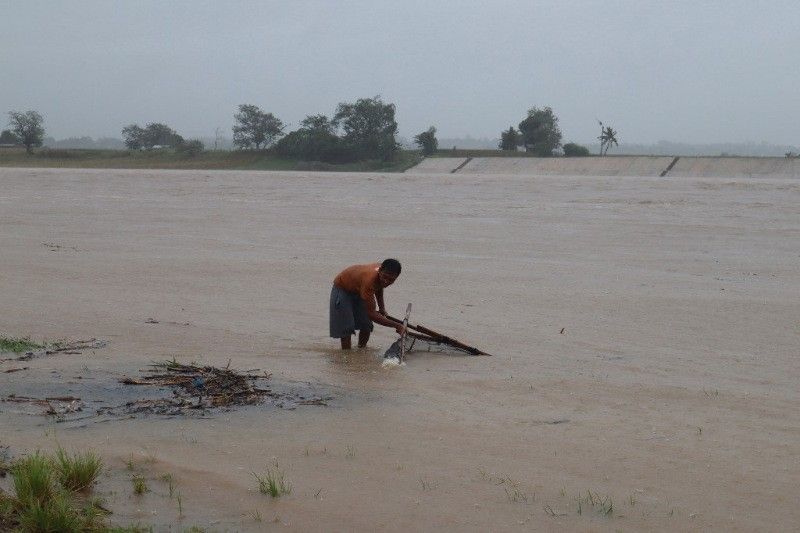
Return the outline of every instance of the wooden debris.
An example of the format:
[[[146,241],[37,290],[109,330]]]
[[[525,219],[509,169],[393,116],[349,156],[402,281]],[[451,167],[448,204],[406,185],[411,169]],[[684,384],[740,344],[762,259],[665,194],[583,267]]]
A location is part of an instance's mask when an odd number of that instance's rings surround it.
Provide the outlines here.
[[[43,414],[61,416],[71,413],[83,411],[85,404],[80,398],[69,396],[39,398],[23,396],[19,396],[12,394],[8,396],[0,399],[3,402],[28,403],[44,408]]]
[[[254,371],[240,372],[230,369],[230,362],[223,368],[185,364],[173,360],[154,364],[139,378],[124,377],[120,382],[129,385],[152,385],[171,388],[173,397],[138,400],[126,403],[123,409],[128,413],[151,413],[169,415],[187,414],[194,410],[200,410],[258,404],[268,397],[277,400],[276,405],[283,406],[288,404],[301,405],[326,405],[327,398],[297,398],[290,394],[277,393],[270,389],[257,386],[257,382],[269,379],[270,375],[265,373],[260,375]]]

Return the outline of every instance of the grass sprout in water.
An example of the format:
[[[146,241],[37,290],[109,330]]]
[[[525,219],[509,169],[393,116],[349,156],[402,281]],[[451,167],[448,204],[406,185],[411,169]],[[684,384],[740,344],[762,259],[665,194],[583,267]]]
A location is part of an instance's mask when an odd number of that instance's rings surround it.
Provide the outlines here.
[[[281,496],[290,494],[292,490],[291,484],[286,481],[284,472],[280,470],[276,462],[273,468],[268,468],[264,475],[260,475],[254,472],[251,472],[258,482],[259,492],[263,494],[269,495],[273,498],[277,498]]]

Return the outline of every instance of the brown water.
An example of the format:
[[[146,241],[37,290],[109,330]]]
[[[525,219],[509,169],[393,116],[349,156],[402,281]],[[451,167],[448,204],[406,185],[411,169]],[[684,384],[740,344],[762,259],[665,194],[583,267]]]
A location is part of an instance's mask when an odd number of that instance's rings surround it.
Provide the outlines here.
[[[330,391],[331,405],[281,409],[273,405],[216,413],[207,418],[139,418],[68,424],[0,402],[0,442],[16,454],[40,448],[95,449],[110,468],[97,490],[107,496],[116,523],[153,523],[158,531],[196,526],[240,531],[509,530],[791,530],[800,522],[796,491],[800,478],[800,415],[797,410],[800,330],[800,181],[785,179],[555,178],[242,172],[2,169],[0,176],[0,334],[46,339],[104,339],[106,348],[0,365],[0,397],[92,381],[103,384],[164,358],[271,371],[277,384]],[[413,301],[412,319],[496,354],[490,358],[411,353],[405,367],[383,369],[378,357],[396,336],[385,327],[376,332],[369,349],[343,354],[327,336],[327,300],[332,277],[347,264],[399,257],[405,272],[386,294],[388,310],[396,315]],[[278,501],[259,494],[251,470],[261,474],[276,460],[294,489]],[[584,501],[579,515],[576,497],[587,492],[613,499],[614,513],[603,516]],[[149,478],[150,494],[133,496],[126,463]],[[181,496],[182,517],[160,474],[172,473]]]

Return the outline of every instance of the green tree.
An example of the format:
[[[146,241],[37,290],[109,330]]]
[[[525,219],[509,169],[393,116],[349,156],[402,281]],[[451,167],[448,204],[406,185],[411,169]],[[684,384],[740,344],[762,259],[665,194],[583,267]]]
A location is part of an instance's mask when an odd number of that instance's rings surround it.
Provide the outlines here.
[[[19,138],[21,143],[25,146],[28,153],[33,153],[33,147],[37,147],[41,146],[43,141],[45,130],[43,125],[44,121],[42,115],[35,111],[30,110],[26,112],[17,112],[13,111],[9,112],[11,131]]]
[[[309,161],[338,162],[345,162],[351,159],[350,155],[344,149],[342,141],[335,133],[336,129],[334,124],[324,114],[307,116],[301,123],[301,127],[297,130],[291,132],[279,140],[275,146],[275,152],[284,157],[293,158]]]
[[[148,123],[144,130],[144,146],[151,149],[155,146],[163,146],[176,147],[183,142],[183,138],[167,125],[162,123]]]
[[[310,115],[301,121],[301,128],[313,133],[318,134],[335,135],[336,125],[325,115],[319,114],[317,115]]]
[[[167,146],[176,148],[182,144],[184,140],[180,135],[167,125],[162,123],[148,123],[143,129],[135,123],[124,127],[122,133],[126,147],[131,150],[136,150],[144,148],[151,149],[156,146],[163,147]]]
[[[343,139],[348,149],[352,150],[357,160],[378,159],[388,161],[393,159],[399,148],[398,144],[395,138],[398,126],[395,120],[395,105],[382,102],[380,95],[373,98],[362,98],[353,103],[339,103],[333,122],[337,127],[341,126],[344,134]]]
[[[257,150],[268,147],[276,141],[283,133],[284,126],[283,122],[271,113],[266,113],[256,106],[249,104],[238,105],[239,112],[234,115],[236,123],[233,127],[233,144],[241,149],[248,149],[253,148]]]
[[[532,152],[536,155],[542,157],[551,157],[553,153],[561,144],[562,135],[558,125],[558,119],[555,115],[550,107],[539,108],[534,107],[529,110],[526,118],[518,125],[526,151]]]
[[[414,141],[421,149],[424,155],[431,155],[435,153],[438,147],[438,141],[436,137],[436,128],[432,125],[429,129],[418,134],[414,137]]]
[[[501,132],[501,140],[499,144],[499,149],[507,151],[516,151],[518,146],[521,144],[520,133],[511,126],[509,130]]]
[[[573,143],[567,143],[563,145],[564,156],[569,157],[584,157],[590,155],[590,151],[587,147]]]
[[[136,124],[131,124],[122,128],[122,134],[124,141],[126,147],[131,150],[141,150],[145,145],[145,130]]]
[[[3,130],[0,134],[0,144],[20,144],[20,140],[12,131],[8,130]]]

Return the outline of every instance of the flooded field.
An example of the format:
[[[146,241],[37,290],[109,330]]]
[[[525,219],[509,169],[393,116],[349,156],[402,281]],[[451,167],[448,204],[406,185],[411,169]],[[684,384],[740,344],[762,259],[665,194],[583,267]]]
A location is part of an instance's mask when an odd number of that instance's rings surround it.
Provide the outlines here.
[[[648,530],[787,531],[799,524],[800,444],[800,183],[797,179],[578,177],[108,170],[0,168],[0,335],[42,342],[97,342],[20,360],[18,354],[0,353],[0,449],[13,458],[38,449],[95,450],[107,466],[95,491],[107,501],[113,524],[151,524],[157,532],[197,527],[223,531],[387,531]],[[367,349],[343,353],[327,335],[328,296],[333,278],[345,265],[398,257],[404,273],[386,292],[387,309],[397,316],[413,301],[412,319],[492,353],[493,357],[411,352],[404,367],[381,367],[381,356],[397,335],[378,326]],[[168,361],[251,372],[274,394],[245,405],[130,413],[102,408],[173,395],[173,390],[121,382],[142,379],[151,364]],[[282,473],[292,492],[275,499],[259,492],[258,478],[269,470]],[[134,494],[132,476],[145,478],[149,490]],[[207,381],[203,376],[185,396],[190,404]]]

